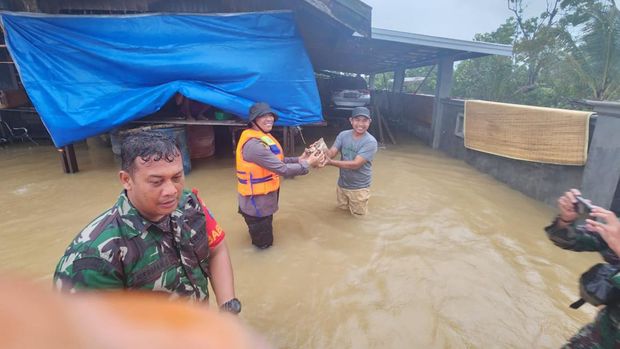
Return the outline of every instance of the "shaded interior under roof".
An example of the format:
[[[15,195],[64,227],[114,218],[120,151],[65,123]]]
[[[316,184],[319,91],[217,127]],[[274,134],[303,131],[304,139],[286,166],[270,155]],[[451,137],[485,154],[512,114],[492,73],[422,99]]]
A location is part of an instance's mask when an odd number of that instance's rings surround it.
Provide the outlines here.
[[[310,38],[305,38],[308,52],[314,65],[315,70],[326,70],[355,73],[363,73],[367,74],[391,71],[403,68],[414,68],[436,64],[441,58],[446,57],[456,61],[491,55],[511,56],[513,48],[509,45],[504,45],[444,38],[373,28],[371,39],[355,35],[354,36],[337,38],[335,43],[328,40],[314,40]]]

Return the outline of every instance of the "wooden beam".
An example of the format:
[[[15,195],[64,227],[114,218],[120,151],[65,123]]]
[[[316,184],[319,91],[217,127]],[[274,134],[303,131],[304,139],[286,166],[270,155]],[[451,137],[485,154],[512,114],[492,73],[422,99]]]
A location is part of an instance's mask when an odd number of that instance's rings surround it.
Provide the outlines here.
[[[58,149],[61,156],[61,162],[63,169],[64,173],[75,173],[79,171],[76,157],[73,144],[71,144],[64,147]]]
[[[394,71],[394,77],[393,81],[392,92],[397,93],[401,93],[403,88],[405,75],[405,68],[400,68]]]
[[[360,0],[303,0],[307,5],[320,11],[325,15],[331,17],[341,23],[352,31],[354,31],[366,37],[371,37],[371,16],[372,8]]]

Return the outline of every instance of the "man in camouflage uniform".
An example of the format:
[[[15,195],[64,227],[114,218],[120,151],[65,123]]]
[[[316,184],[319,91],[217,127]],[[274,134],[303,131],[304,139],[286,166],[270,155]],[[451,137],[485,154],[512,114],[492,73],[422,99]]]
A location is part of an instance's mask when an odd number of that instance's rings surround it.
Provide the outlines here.
[[[119,174],[124,189],[115,205],[93,221],[78,234],[58,263],[54,277],[56,289],[72,292],[88,289],[126,289],[145,290],[168,293],[173,297],[184,297],[199,301],[208,301],[208,281],[210,277],[218,305],[226,310],[236,312],[240,311],[240,302],[235,298],[233,274],[228,249],[224,240],[225,234],[198,197],[196,191],[184,190],[184,178],[181,154],[174,140],[160,132],[143,132],[127,137],[123,142],[121,152],[122,169]]]
[[[579,216],[576,210],[577,201],[576,197],[581,195],[577,189],[571,189],[558,199],[558,206],[560,213],[551,225],[545,228],[547,235],[554,244],[564,249],[575,251],[598,251],[605,261],[611,265],[616,266],[620,265],[620,222],[613,212],[594,206],[589,214],[591,219],[586,219],[584,226],[576,226],[575,222]],[[620,302],[613,301],[604,306],[599,312],[594,322],[583,327],[577,334],[573,336],[563,348],[620,348]],[[616,273],[604,281],[611,284],[612,289],[620,288],[620,273]]]

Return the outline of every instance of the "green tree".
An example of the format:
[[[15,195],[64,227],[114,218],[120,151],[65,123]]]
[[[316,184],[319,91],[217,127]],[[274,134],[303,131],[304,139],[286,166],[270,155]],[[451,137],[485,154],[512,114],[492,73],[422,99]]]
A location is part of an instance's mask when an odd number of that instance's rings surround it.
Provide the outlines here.
[[[392,88],[393,76],[393,72],[387,72],[383,73],[375,74],[374,81],[374,88],[377,90],[390,90],[390,92]]]
[[[578,35],[566,35],[565,40],[567,47],[564,58],[569,67],[568,72],[575,78],[572,85],[580,85],[586,92],[582,94],[582,97],[598,100],[618,99],[620,95],[620,12],[617,7],[614,0],[602,1],[588,1],[566,0],[562,5],[573,11],[565,20],[574,28],[582,28]]]
[[[437,78],[435,66],[427,66],[425,67],[415,68],[406,70],[405,75],[406,78],[417,78],[418,81],[408,82],[406,80],[402,91],[408,93],[425,94],[429,94],[434,95],[435,91]]]
[[[564,22],[560,20],[564,14],[562,10],[564,9],[561,5],[561,0],[547,0],[547,7],[539,16],[528,18],[524,18],[524,9],[526,5],[523,0],[508,0],[508,9],[513,12],[517,30],[514,43],[515,59],[517,64],[523,64],[527,72],[527,79],[524,85],[520,87],[519,92],[528,92],[538,87],[539,77],[541,71],[555,63],[557,60],[557,53],[562,49],[559,44],[559,40],[566,32],[563,26]]]
[[[457,97],[481,99],[496,101],[511,101],[519,82],[523,80],[519,75],[523,76],[523,69],[517,69],[513,63],[513,59],[509,57],[488,56],[486,57],[463,61],[457,65],[454,75],[454,83],[452,95]],[[510,18],[496,30],[492,33],[480,34],[476,34],[475,40],[503,44],[512,44],[516,37],[517,30],[514,18]]]
[[[572,101],[582,99],[614,100],[620,98],[620,14],[614,0],[549,0],[547,9],[537,17],[527,18],[523,16],[525,4],[524,0],[508,0],[509,9],[515,14],[494,32],[476,35],[475,40],[498,43],[513,44],[513,59],[491,56],[459,63],[455,72],[454,96],[553,107],[573,107]]]

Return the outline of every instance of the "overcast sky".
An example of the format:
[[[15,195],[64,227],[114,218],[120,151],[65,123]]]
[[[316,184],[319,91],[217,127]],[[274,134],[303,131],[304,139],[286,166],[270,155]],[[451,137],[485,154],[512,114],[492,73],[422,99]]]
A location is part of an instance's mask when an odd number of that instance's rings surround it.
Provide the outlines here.
[[[507,0],[361,0],[372,7],[372,26],[375,27],[428,35],[467,40],[472,40],[475,34],[495,31],[512,13],[507,8]],[[546,0],[531,0],[527,2],[526,16],[537,16],[546,8]]]

